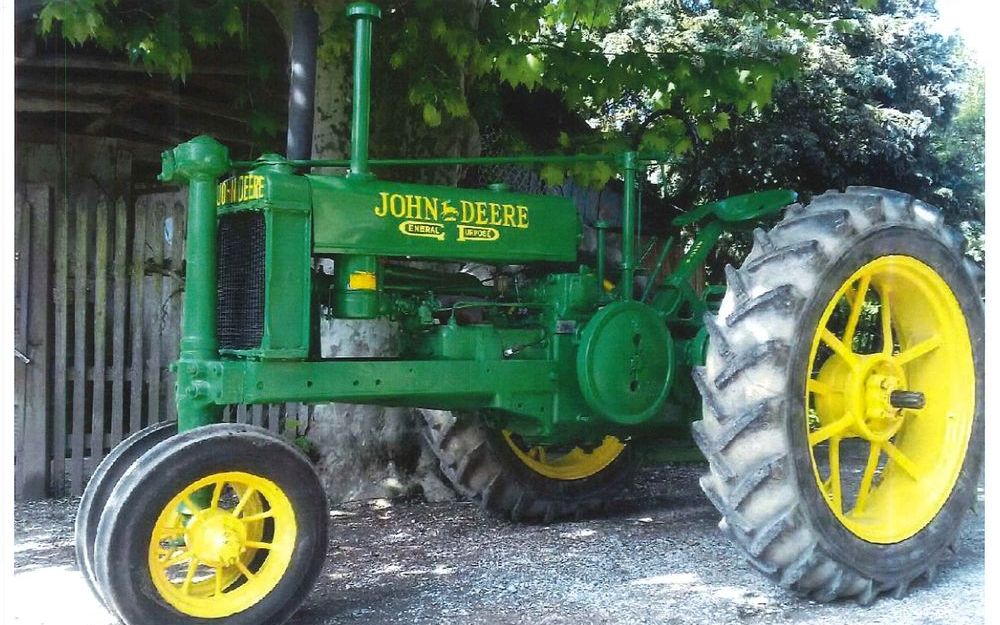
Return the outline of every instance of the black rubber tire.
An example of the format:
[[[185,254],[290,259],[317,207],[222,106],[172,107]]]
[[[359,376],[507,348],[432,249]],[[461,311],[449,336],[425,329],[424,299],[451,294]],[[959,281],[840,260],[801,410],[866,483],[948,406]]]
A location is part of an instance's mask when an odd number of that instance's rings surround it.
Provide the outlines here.
[[[266,430],[248,425],[218,424],[203,427],[175,435],[146,452],[133,466],[113,490],[98,527],[94,563],[100,589],[121,620],[128,625],[172,624],[256,625],[262,623],[280,625],[292,615],[310,591],[323,565],[327,544],[328,508],[324,491],[310,462],[300,451],[280,437]],[[295,547],[287,571],[275,588],[248,609],[225,618],[203,619],[180,613],[161,599],[152,582],[146,562],[150,535],[160,512],[176,494],[176,489],[207,475],[226,471],[244,471],[262,476],[275,483],[288,496],[294,510],[297,530]]]
[[[543,476],[525,465],[513,452],[499,431],[484,424],[477,414],[423,410],[426,423],[425,440],[440,462],[441,471],[457,492],[493,515],[516,522],[533,523],[547,523],[566,518],[578,519],[602,514],[609,504],[621,495],[625,487],[631,483],[638,462],[631,446],[627,445],[618,457],[599,473],[583,479],[561,480]]]
[[[868,187],[851,187],[845,192],[828,191],[807,206],[791,205],[782,221],[768,232],[756,230],[754,247],[739,271],[726,266],[728,289],[718,316],[705,316],[711,338],[705,367],[694,370],[694,378],[703,397],[703,419],[693,424],[693,436],[709,461],[710,472],[701,479],[702,489],[722,514],[721,525],[755,568],[783,586],[820,602],[850,597],[865,605],[885,591],[902,597],[914,581],[924,576],[931,580],[941,560],[951,553],[962,519],[974,503],[984,452],[983,425],[984,316],[980,269],[964,255],[964,238],[945,224],[938,210],[903,193]],[[933,268],[954,292],[968,325],[976,375],[976,404],[972,432],[960,475],[943,508],[926,527],[908,539],[892,544],[868,543],[845,529],[828,507],[816,485],[803,421],[806,372],[813,333],[830,298],[847,278],[871,259],[892,254],[911,255]]]
[[[177,433],[177,426],[175,421],[156,423],[133,434],[114,447],[98,466],[87,485],[80,502],[75,521],[75,544],[76,560],[90,589],[101,602],[106,604],[98,587],[93,566],[94,545],[101,514],[114,487],[130,467],[147,451],[160,442]]]

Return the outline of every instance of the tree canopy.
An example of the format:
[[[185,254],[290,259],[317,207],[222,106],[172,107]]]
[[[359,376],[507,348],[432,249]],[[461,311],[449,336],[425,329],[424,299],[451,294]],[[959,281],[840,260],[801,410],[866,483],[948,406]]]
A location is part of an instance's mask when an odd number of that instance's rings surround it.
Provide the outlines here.
[[[377,30],[374,61],[383,117],[399,125],[418,125],[431,134],[454,120],[474,119],[480,127],[503,127],[501,149],[513,152],[594,152],[635,148],[673,155],[662,180],[665,200],[683,208],[704,200],[766,187],[787,186],[808,193],[848,184],[867,183],[900,188],[945,208],[952,221],[984,221],[982,76],[971,69],[958,41],[942,37],[929,27],[936,13],[931,0],[381,0],[384,17]],[[192,69],[190,50],[236,39],[253,48],[253,31],[246,8],[258,0],[178,0],[160,5],[117,0],[47,0],[38,20],[42,33],[57,32],[74,43],[92,42],[182,80]],[[340,5],[321,35],[320,58],[349,59],[350,26]],[[553,183],[569,172],[577,182],[600,187],[614,174],[606,165],[590,164],[567,170],[549,166],[541,174]],[[275,71],[260,59],[258,71]]]

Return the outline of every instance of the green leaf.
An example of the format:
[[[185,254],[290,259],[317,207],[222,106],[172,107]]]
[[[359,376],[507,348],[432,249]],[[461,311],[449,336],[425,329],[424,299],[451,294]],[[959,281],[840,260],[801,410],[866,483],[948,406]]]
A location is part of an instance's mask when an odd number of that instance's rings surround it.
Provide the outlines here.
[[[243,31],[243,22],[242,17],[238,5],[232,5],[227,13],[224,24],[224,29],[227,34],[234,37],[242,37]]]
[[[560,166],[553,164],[547,164],[542,167],[539,175],[546,184],[550,186],[556,186],[563,183],[566,171]]]
[[[432,103],[425,103],[423,110],[423,119],[427,126],[433,128],[439,126],[442,121],[441,113],[439,111]]]

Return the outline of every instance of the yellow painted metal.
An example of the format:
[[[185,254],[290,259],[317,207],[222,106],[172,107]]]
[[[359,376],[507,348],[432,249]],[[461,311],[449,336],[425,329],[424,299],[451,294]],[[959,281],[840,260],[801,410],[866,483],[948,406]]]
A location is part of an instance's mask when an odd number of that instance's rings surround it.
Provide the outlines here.
[[[619,439],[613,436],[606,436],[600,445],[588,452],[578,446],[564,453],[553,454],[543,446],[522,449],[513,438],[510,432],[505,430],[502,435],[517,457],[527,466],[537,473],[552,479],[568,481],[582,479],[595,475],[606,468],[621,454],[625,447]]]
[[[377,290],[377,278],[375,273],[364,271],[356,271],[350,274],[349,279],[348,288],[352,290],[364,290],[373,291]]]
[[[148,554],[148,566],[153,584],[163,600],[183,614],[199,618],[223,618],[249,609],[273,590],[288,569],[296,539],[296,519],[290,500],[280,487],[265,478],[245,472],[227,472],[207,476],[186,486],[161,511],[151,535]],[[195,493],[212,493],[206,506],[197,506]]]
[[[976,378],[967,323],[955,295],[938,273],[922,262],[909,256],[891,255],[875,259],[857,270],[831,298],[813,335],[806,386],[806,427],[816,484],[833,513],[846,529],[869,543],[892,544],[908,539],[928,525],[948,500],[963,465],[974,419]],[[842,441],[859,438],[868,448],[859,480],[843,472]],[[923,409],[895,408],[889,398],[895,390],[923,392],[927,402]],[[879,348],[861,349],[856,336],[865,318],[869,323],[867,330],[881,337]]]

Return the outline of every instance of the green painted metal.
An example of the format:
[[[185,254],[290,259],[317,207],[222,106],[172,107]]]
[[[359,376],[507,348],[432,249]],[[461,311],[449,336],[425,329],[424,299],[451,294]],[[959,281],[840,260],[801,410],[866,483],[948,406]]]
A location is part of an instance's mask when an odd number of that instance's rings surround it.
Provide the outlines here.
[[[621,296],[625,301],[633,299],[633,290],[635,271],[635,245],[637,234],[636,222],[638,213],[636,198],[636,171],[638,166],[635,152],[627,152],[624,157],[623,170],[624,186],[623,190],[621,250],[622,250],[621,283],[619,290]]]
[[[303,358],[308,355],[310,342],[312,279],[311,255],[312,233],[312,208],[309,199],[310,183],[275,155],[267,155],[267,164],[258,165],[247,173],[232,177],[219,184],[216,194],[217,211],[220,217],[250,211],[263,213],[265,226],[265,263],[264,330],[261,345],[253,349],[223,350],[227,354],[265,358]]]
[[[216,328],[216,178],[230,168],[228,149],[210,137],[199,136],[162,154],[162,171],[158,179],[164,182],[186,183],[189,188],[186,251],[187,271],[182,319],[182,336],[180,341],[177,400],[180,431],[217,421],[221,415],[218,407],[211,404],[205,396],[205,388],[192,378],[203,362],[219,357]]]
[[[687,211],[672,220],[672,225],[679,227],[684,227],[695,223],[704,219],[710,215],[729,226],[742,223],[750,223],[776,214],[784,207],[796,201],[798,195],[791,190],[778,189],[734,196],[699,206]]]
[[[351,160],[288,160],[270,153],[253,162],[230,163],[225,147],[203,136],[164,153],[161,180],[189,184],[188,269],[180,359],[175,365],[181,431],[218,420],[220,406],[232,403],[345,402],[447,409],[484,409],[490,425],[510,429],[530,444],[596,444],[608,433],[644,441],[655,433],[675,435],[697,416],[698,402],[688,371],[703,360],[707,333],[700,319],[712,302],[694,292],[688,280],[725,230],[755,223],[795,199],[790,191],[773,191],[722,200],[698,208],[674,222],[677,227],[697,227],[694,242],[672,273],[658,285],[670,243],[662,250],[639,301],[634,300],[641,207],[638,187],[645,167],[663,156],[637,153],[464,158],[368,159],[370,60],[373,22],[380,14],[373,3],[353,3],[347,13],[355,22],[354,101]],[[512,193],[500,184],[481,190],[377,181],[369,169],[382,166],[435,166],[614,162],[623,180],[621,279],[612,293],[602,288],[609,269],[605,221],[597,223],[597,257],[594,267],[577,264],[582,229],[575,205],[567,198]],[[246,212],[262,213],[265,226],[264,333],[259,347],[219,351],[216,328],[216,236],[219,220]],[[402,328],[398,358],[318,359],[316,331],[321,307],[332,317],[350,319],[390,318]],[[402,265],[403,261],[479,261],[509,266],[548,262],[549,271],[514,278],[503,273],[484,281],[470,274]],[[298,173],[309,166],[346,166],[345,176],[324,176]],[[333,259],[333,276],[316,269],[320,258]],[[241,168],[217,186],[218,177]]]
[[[378,317],[383,311],[380,285],[383,281],[381,266],[376,256],[366,255],[336,255],[335,260],[334,287],[331,301],[332,312],[335,317],[349,319],[372,319]]]
[[[604,282],[606,278],[606,260],[607,256],[606,241],[606,231],[610,224],[604,220],[598,220],[594,225],[596,232],[596,267],[598,282],[603,289]]]
[[[350,177],[366,179],[371,177],[368,165],[371,63],[371,54],[373,21],[381,17],[381,11],[376,5],[366,2],[355,2],[347,6],[347,16],[355,22],[353,96]]]
[[[599,310],[587,324],[583,332],[577,354],[576,370],[580,387],[589,407],[604,418],[621,425],[637,425],[656,418],[666,399],[672,383],[674,350],[671,337],[656,310],[639,302],[618,300]]]
[[[473,166],[546,164],[574,164],[591,162],[622,162],[622,153],[610,153],[582,155],[538,155],[459,157],[407,158],[368,159],[368,167],[429,167],[466,165]],[[351,161],[347,159],[308,159],[290,160],[280,159],[285,163],[297,168],[326,167],[350,167]],[[250,167],[260,163],[259,161],[233,161],[233,167]],[[646,160],[660,157],[647,156]]]
[[[569,262],[576,260],[581,231],[577,210],[570,199],[559,197],[496,192],[485,189],[467,189],[310,175],[313,212],[314,254],[357,254],[516,263],[542,260]]]

